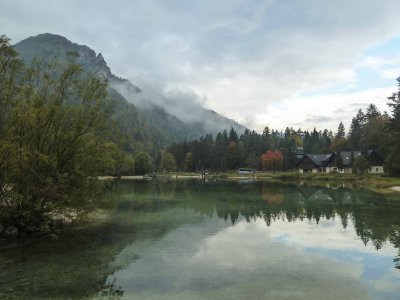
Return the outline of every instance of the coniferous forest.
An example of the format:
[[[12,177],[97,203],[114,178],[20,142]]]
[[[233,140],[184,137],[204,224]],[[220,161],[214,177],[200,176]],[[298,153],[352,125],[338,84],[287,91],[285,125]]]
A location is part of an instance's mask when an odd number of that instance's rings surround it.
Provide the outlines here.
[[[288,171],[295,169],[299,152],[312,154],[335,153],[342,151],[360,151],[364,153],[371,149],[377,151],[382,157],[386,158],[385,169],[391,174],[396,176],[400,175],[399,161],[396,154],[400,152],[400,98],[400,79],[398,79],[399,90],[387,99],[392,110],[391,114],[380,112],[374,104],[370,104],[365,110],[359,109],[357,113],[353,118],[350,127],[347,132],[341,121],[336,132],[314,128],[311,132],[307,130],[286,128],[284,132],[266,127],[261,135],[253,130],[246,129],[239,137],[233,128],[229,132],[225,131],[217,134],[215,138],[210,134],[193,141],[174,144],[168,148],[168,152],[172,153],[176,160],[177,170],[196,171],[205,169],[215,171],[224,171],[247,167],[256,170],[267,169],[263,157],[268,157],[268,153],[279,152],[281,156],[281,164],[273,170]]]

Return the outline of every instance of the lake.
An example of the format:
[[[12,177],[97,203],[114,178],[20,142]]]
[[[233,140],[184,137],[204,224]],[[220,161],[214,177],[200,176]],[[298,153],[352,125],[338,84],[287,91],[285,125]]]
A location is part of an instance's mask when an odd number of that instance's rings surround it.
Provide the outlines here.
[[[368,191],[337,186],[322,187],[286,185],[268,182],[241,181],[237,182],[222,181],[208,182],[197,180],[141,181],[120,182],[104,195],[103,210],[97,213],[96,225],[80,227],[56,240],[43,238],[13,247],[2,246],[0,254],[0,299],[309,299],[400,299],[400,195],[385,196]]]

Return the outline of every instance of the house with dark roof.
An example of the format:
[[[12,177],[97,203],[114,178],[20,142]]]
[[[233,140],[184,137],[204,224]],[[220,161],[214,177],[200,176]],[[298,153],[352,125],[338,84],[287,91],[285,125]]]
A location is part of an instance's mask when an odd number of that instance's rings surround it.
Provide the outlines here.
[[[300,173],[328,173],[334,169],[338,170],[337,169],[334,165],[334,159],[335,155],[334,153],[331,153],[327,154],[306,154],[298,161],[297,166],[299,170]]]
[[[299,173],[305,173],[309,172],[314,173],[328,173],[332,172],[345,173],[352,173],[352,168],[353,160],[362,155],[361,151],[341,151],[339,154],[342,161],[343,168],[339,169],[335,163],[335,153],[321,154],[306,154],[297,162],[297,166],[299,170]],[[380,174],[384,173],[383,165],[384,161],[382,157],[374,150],[369,150],[367,153],[367,160],[369,161],[370,165],[369,173]]]
[[[340,173],[352,173],[352,161],[361,155],[361,151],[353,151],[355,152],[347,151],[342,151],[339,153],[342,161],[343,168],[336,170]]]
[[[368,159],[370,163],[370,168],[368,172],[371,173],[379,174],[383,174],[384,172],[384,167],[383,169],[384,162],[384,158],[378,153],[374,150],[369,150],[368,153]]]
[[[378,154],[375,150],[368,150],[366,154],[367,154],[367,157],[366,157],[370,164],[370,169],[369,167],[368,173],[375,174],[380,174],[384,173],[383,165],[384,161],[383,157]],[[352,161],[362,155],[362,151],[354,151],[353,153],[350,151],[341,151],[340,153],[341,159],[343,163],[343,169],[338,171],[340,171],[340,173],[352,173]]]

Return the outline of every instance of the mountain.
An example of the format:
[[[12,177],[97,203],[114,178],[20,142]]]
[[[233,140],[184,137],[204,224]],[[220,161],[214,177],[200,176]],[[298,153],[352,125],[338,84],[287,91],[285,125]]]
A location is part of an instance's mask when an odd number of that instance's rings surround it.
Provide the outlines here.
[[[114,75],[101,54],[96,52],[87,46],[74,43],[62,36],[48,33],[30,37],[14,45],[22,60],[29,65],[35,58],[46,64],[56,62],[62,65],[72,59],[82,66],[84,72],[95,74],[108,80],[110,94],[116,102],[115,108],[114,119],[124,135],[131,138],[126,146],[126,151],[151,150],[163,148],[174,142],[194,139],[209,133],[215,134],[224,130],[229,130],[232,126],[240,135],[246,128],[234,121],[205,108],[192,95],[183,93],[171,93],[166,95],[161,92],[156,92],[150,87],[143,89],[132,83],[128,80]]]

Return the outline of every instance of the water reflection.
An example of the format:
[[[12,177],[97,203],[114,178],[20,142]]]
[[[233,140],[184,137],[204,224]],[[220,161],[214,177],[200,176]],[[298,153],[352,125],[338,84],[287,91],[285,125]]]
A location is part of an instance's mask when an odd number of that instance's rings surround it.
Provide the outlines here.
[[[2,248],[0,254],[0,297],[19,299],[147,299],[266,299],[397,299],[400,280],[400,200],[366,191],[337,187],[294,186],[255,182],[243,183],[225,182],[178,181],[160,182],[122,182],[105,196],[111,211],[101,225],[83,229],[77,234],[70,234],[58,241],[41,240],[27,246],[21,246],[10,249]]]

